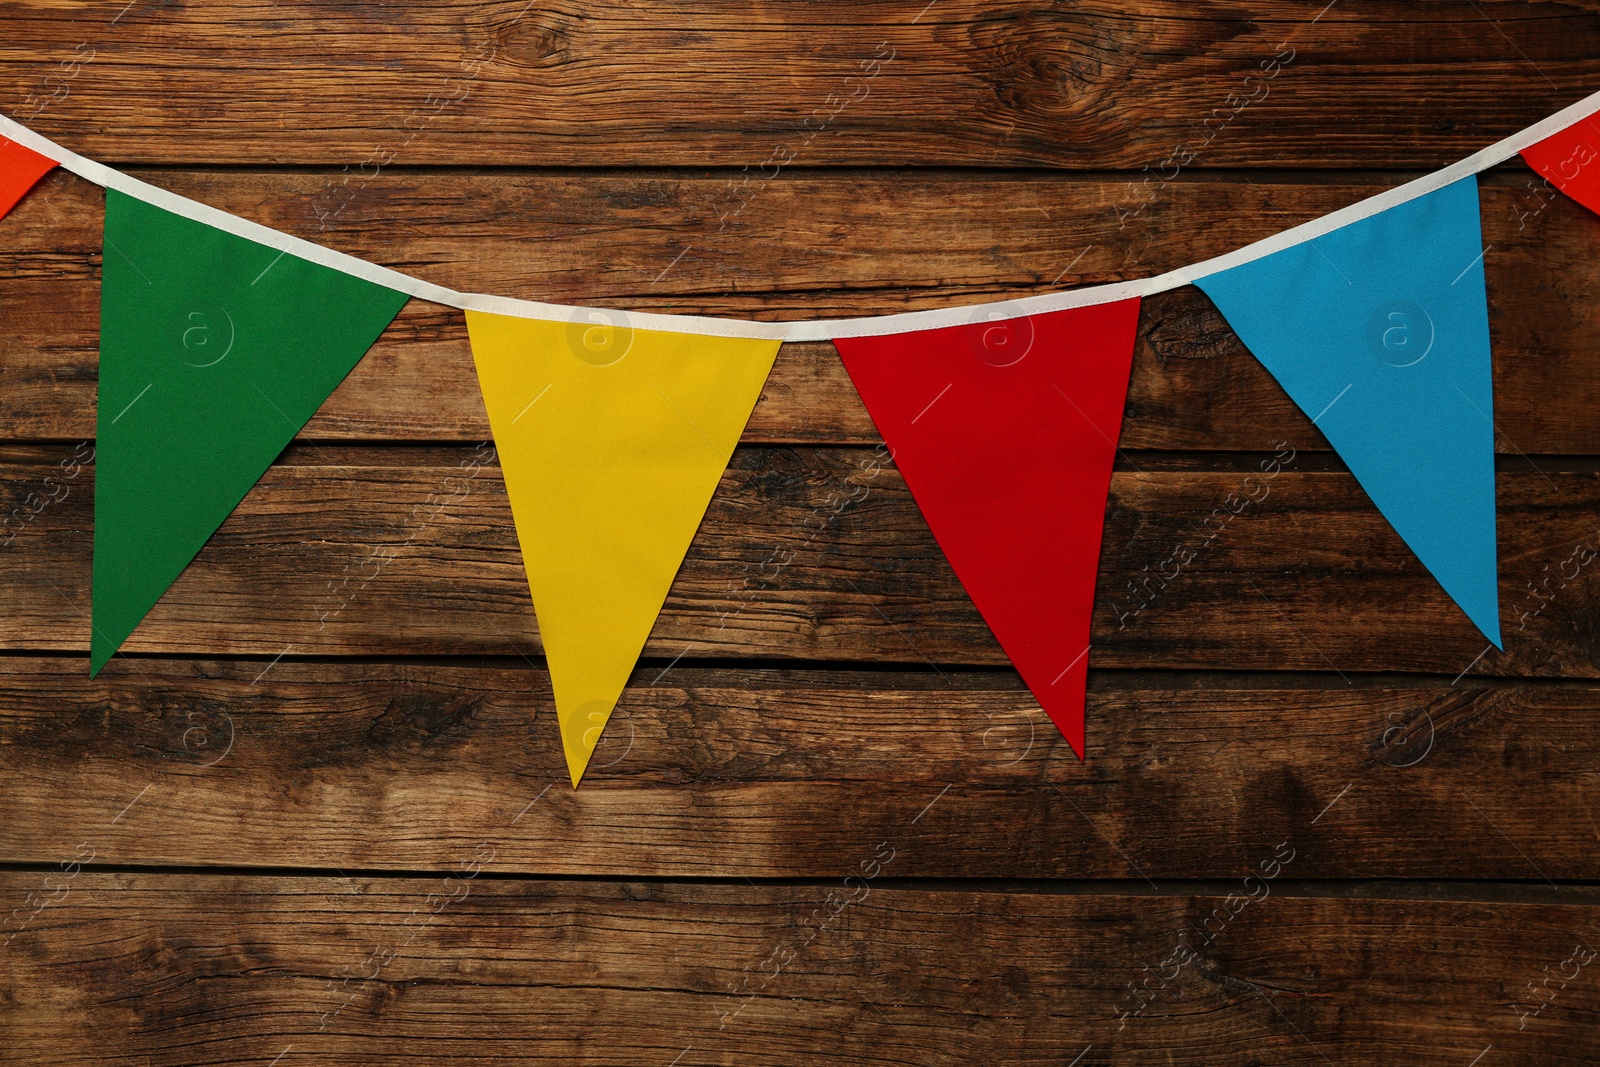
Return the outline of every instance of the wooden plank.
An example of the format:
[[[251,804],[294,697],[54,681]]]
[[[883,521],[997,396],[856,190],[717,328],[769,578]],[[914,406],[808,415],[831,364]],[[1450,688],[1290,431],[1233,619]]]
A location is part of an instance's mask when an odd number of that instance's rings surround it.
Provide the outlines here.
[[[1128,471],[1115,474],[1108,509],[1090,664],[1095,667],[1226,670],[1397,671],[1586,677],[1600,674],[1590,607],[1596,597],[1600,473],[1554,473],[1506,472],[1497,479],[1505,654],[1492,650],[1400,541],[1347,474],[1301,470],[1301,457],[1285,452],[1285,467],[1270,457],[1229,470]],[[136,631],[126,651],[190,654],[532,655],[538,647],[533,613],[503,487],[489,449],[310,449],[268,473]],[[950,570],[900,479],[878,451],[750,448],[736,452],[645,651],[647,656],[1001,665],[1006,661]],[[20,463],[0,464],[0,515],[20,516],[0,560],[10,610],[0,619],[0,649],[80,650],[86,647],[92,512],[88,467],[73,467],[74,449],[12,449]],[[1063,667],[1083,651],[1063,648]]]
[[[69,0],[0,5],[8,40],[0,54],[0,95],[18,118],[88,154],[122,162],[424,164],[620,166],[679,165],[889,164],[1165,168],[1191,160],[1201,165],[1414,166],[1442,164],[1536,121],[1600,87],[1600,23],[1591,4],[1559,0],[1481,6],[1468,0],[1417,6],[1397,0],[1334,7],[1265,0],[1245,9],[1216,0],[1084,0],[1065,6],[1030,0],[943,0],[932,12],[901,4],[757,5],[716,1],[658,6],[623,0],[572,9],[518,3],[342,4],[335,12],[306,0],[259,6],[236,0],[198,8],[140,5],[125,11]]]
[[[47,902],[7,950],[7,1046],[27,1064],[342,1063],[429,1065],[460,1063],[771,1065],[829,1061],[938,1067],[977,1063],[1231,1065],[1464,1065],[1493,1045],[1496,1063],[1580,1067],[1600,1055],[1600,987],[1593,970],[1600,910],[1589,893],[1565,903],[1509,904],[1483,900],[1347,899],[1295,896],[1272,846],[1224,887],[1193,896],[944,892],[900,887],[889,881],[911,847],[869,834],[860,841],[861,871],[841,885],[768,887],[494,880],[495,844],[472,847],[432,879],[390,879],[21,872],[0,875],[0,894],[26,917]]]
[[[1145,306],[1097,599],[1087,762],[1077,762],[1009,668],[940,555],[829,345],[788,345],[582,791],[566,786],[516,544],[457,313],[412,304],[99,680],[85,674],[100,247],[99,192],[58,173],[0,227],[0,734],[0,1041],[19,1062],[50,1064],[846,1064],[1590,1064],[1600,1059],[1600,889],[1594,856],[1600,634],[1591,620],[1598,548],[1600,221],[1509,166],[1485,178],[1484,224],[1495,339],[1505,654],[1491,651],[1378,517],[1315,432],[1193,288]],[[1340,4],[941,0],[936,6],[495,3],[115,5],[0,0],[0,108],[88,153],[240,214],[454,286],[571,302],[768,318],[863,314],[959,304],[1150,274],[1257,239],[1473,151],[1600,86],[1600,7],[1586,0]]]
[[[1593,844],[1600,690],[1591,685],[1345,685],[1335,680],[1096,675],[1090,690],[1088,761],[1081,764],[1012,675],[641,668],[612,721],[580,791],[567,785],[545,672],[521,665],[138,660],[137,669],[90,681],[77,658],[0,658],[1,855],[14,862],[55,863],[63,843],[93,838],[99,863],[422,870],[493,839],[498,872],[619,876],[839,878],[854,872],[862,840],[892,834],[902,850],[897,877],[1160,879],[1232,877],[1280,839],[1300,842],[1297,878],[1587,879],[1600,876]]]
[[[326,178],[303,174],[162,172],[150,180],[272,225],[453,286],[554,300],[762,317],[870,314],[1020,296],[1064,285],[1143,276],[1229,250],[1382,189],[1372,182],[1173,182],[1140,216],[1119,218],[1129,185],[1119,180],[886,174],[796,177],[776,184],[726,233],[703,233],[701,203],[718,182],[690,175],[385,175],[324,233],[306,210]],[[1600,220],[1515,171],[1505,171],[1484,190],[1484,224],[1496,346],[1498,447],[1505,452],[1600,454],[1600,383],[1591,355],[1600,343]],[[99,193],[71,176],[57,176],[16,210],[0,231],[0,354],[7,388],[0,392],[0,431],[9,439],[81,440],[92,436],[98,323]],[[1121,444],[1126,449],[1270,450],[1287,438],[1321,449],[1322,441],[1196,289],[1185,289],[1147,301]],[[460,314],[414,301],[306,430],[310,440],[478,441],[489,436]],[[786,346],[746,435],[750,442],[860,443],[877,437],[830,344]]]

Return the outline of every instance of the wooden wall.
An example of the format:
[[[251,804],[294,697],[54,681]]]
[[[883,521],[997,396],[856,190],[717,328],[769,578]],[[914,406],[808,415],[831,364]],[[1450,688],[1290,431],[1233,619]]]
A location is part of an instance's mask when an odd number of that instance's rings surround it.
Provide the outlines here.
[[[1600,566],[1600,221],[1509,164],[1484,177],[1483,215],[1495,348],[1503,654],[1486,644],[1380,518],[1318,435],[1193,288],[1147,301],[1108,514],[1091,660],[1088,761],[1076,760],[1019,682],[943,560],[828,344],[787,345],[581,791],[567,785],[534,620],[459,313],[413,301],[96,681],[86,678],[101,193],[54,174],[0,226],[0,509],[13,516],[0,549],[0,1048],[17,1064],[1080,1065],[1588,1065],[1600,1060]],[[773,318],[914,310],[1147,275],[1236,247],[1466,155],[1600,88],[1600,3],[1495,0],[838,2],[446,0],[437,3],[0,0],[0,109],[74,149],[235,213],[448,285],[549,300]],[[1265,496],[1209,537],[1200,524],[1272,453],[1291,456]],[[1141,583],[1182,545],[1197,555],[1164,589]]]

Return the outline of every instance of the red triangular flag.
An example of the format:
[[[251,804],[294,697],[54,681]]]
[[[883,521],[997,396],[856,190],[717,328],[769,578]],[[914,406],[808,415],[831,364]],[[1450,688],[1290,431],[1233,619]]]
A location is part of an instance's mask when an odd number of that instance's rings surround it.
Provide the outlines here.
[[[11,209],[42,177],[58,164],[54,161],[0,135],[0,219],[4,218]]]
[[[1106,503],[1129,378],[1140,304],[1137,298],[1095,306],[890,336],[835,340],[843,361],[930,527],[963,585],[1029,688],[1082,759],[1085,743],[1084,717],[1089,635]]]
[[[1528,164],[1559,190],[1595,212],[1600,212],[1600,122],[1592,115],[1525,149],[1520,153]]]

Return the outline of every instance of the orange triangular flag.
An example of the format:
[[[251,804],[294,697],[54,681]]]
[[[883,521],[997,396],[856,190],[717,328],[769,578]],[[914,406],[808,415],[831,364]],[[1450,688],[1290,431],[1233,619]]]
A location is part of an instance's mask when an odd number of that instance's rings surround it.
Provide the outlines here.
[[[0,136],[0,218],[4,218],[11,209],[43,176],[56,166],[57,162],[6,138]]]

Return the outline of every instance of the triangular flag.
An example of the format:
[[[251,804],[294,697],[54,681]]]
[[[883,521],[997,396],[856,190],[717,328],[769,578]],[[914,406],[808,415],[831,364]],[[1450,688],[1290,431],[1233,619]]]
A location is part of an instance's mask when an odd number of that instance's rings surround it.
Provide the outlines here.
[[[406,301],[405,295],[107,190],[105,211],[95,493],[91,673],[98,672],[262,474],[383,331]]]
[[[55,161],[0,135],[0,219],[4,218],[29,190],[46,174],[59,164]]]
[[[1593,211],[1600,212],[1600,122],[1592,115],[1521,151],[1521,155],[1528,164],[1558,189]]]
[[[1139,311],[1138,298],[1088,307],[896,335],[835,340],[845,365],[926,520],[962,584],[1019,673],[1081,759],[1085,750],[1084,712],[1091,617],[1108,491],[1127,390]]]
[[[1476,178],[1472,176],[1363,220],[1198,281],[1243,341],[1319,428],[1383,515],[1488,639],[1501,646],[1498,603],[1491,356]]]
[[[575,788],[634,667],[774,362],[780,342],[634,329],[597,311],[589,322],[556,323],[468,311],[466,316],[476,367],[509,498],[552,682],[565,757]]]

